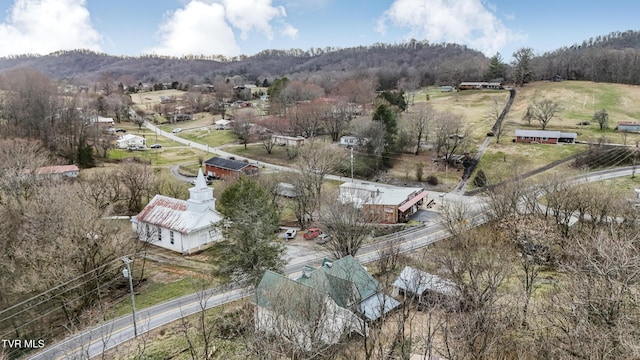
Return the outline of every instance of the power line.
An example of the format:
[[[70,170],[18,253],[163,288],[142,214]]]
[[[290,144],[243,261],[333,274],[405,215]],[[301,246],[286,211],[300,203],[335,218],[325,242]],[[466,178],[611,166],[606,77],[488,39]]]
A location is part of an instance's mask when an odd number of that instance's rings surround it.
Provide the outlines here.
[[[102,274],[98,275],[95,271],[93,277],[88,277],[85,281],[65,290],[62,292],[51,296],[44,299],[37,303],[31,305],[15,313],[13,313],[6,318],[0,319],[0,323],[1,323],[29,310],[47,302],[53,299],[53,298],[61,296],[66,293],[78,288],[83,285],[91,281],[95,280],[99,280],[98,276],[103,276],[107,274]],[[31,298],[30,300],[33,300],[40,296],[36,296]],[[58,289],[61,285],[57,286]],[[15,306],[12,307],[15,308]]]
[[[91,273],[101,269],[113,263],[120,261],[120,259],[115,259],[103,265],[86,273],[80,275],[66,282],[56,286],[44,292],[27,299],[4,310],[0,310],[0,314],[4,313],[12,309],[22,305],[30,301],[47,294],[74,281],[75,281]]]

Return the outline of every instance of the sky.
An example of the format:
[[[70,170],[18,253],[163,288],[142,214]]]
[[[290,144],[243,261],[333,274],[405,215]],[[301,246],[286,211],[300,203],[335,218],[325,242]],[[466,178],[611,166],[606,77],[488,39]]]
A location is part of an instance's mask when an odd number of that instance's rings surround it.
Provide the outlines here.
[[[412,39],[463,44],[491,56],[499,52],[504,60],[509,61],[513,52],[522,47],[530,47],[538,54],[616,31],[639,30],[640,0],[540,0],[534,1],[512,0],[0,0],[0,56],[24,54],[46,54],[60,50],[87,49],[112,55],[136,56],[150,54],[174,56],[193,55],[253,55],[265,49],[343,48],[378,43],[398,43]]]

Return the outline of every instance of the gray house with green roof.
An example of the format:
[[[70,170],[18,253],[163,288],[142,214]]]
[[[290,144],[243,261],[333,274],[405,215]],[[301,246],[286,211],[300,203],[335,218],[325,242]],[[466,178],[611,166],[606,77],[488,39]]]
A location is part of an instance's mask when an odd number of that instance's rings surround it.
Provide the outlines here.
[[[270,333],[286,339],[300,347],[309,350],[336,343],[344,336],[354,332],[363,335],[366,331],[368,321],[375,321],[398,306],[400,302],[380,292],[381,286],[354,257],[348,256],[335,261],[325,260],[320,268],[306,268],[298,279],[291,279],[269,271],[265,273],[256,290],[256,329]]]

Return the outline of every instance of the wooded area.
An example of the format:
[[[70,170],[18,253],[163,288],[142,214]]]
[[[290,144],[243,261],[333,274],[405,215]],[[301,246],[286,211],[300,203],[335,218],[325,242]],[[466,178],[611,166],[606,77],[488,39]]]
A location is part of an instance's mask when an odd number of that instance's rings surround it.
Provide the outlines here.
[[[112,215],[137,215],[153,194],[180,195],[181,187],[157,175],[147,161],[125,160],[112,169],[68,181],[54,181],[38,173],[42,166],[75,163],[84,169],[108,161],[115,137],[91,120],[100,115],[112,116],[116,123],[130,120],[131,90],[144,82],[186,90],[181,100],[194,113],[234,118],[233,132],[244,149],[253,141],[270,156],[274,150],[274,133],[305,138],[305,147],[284,147],[293,173],[254,179],[242,178],[219,189],[219,210],[227,218],[219,225],[226,238],[215,261],[217,279],[258,282],[265,270],[282,271],[284,245],[275,239],[284,208],[301,229],[320,223],[333,236],[323,247],[335,258],[357,254],[375,228],[359,208],[336,202],[337,194],[323,189],[326,174],[374,177],[390,169],[401,155],[432,151],[436,165],[447,169],[472,148],[471,128],[459,114],[436,109],[427,101],[416,102],[407,94],[426,86],[499,78],[521,87],[534,80],[564,79],[640,83],[640,32],[615,33],[540,56],[527,48],[519,49],[512,64],[503,63],[500,53],[489,59],[480,53],[455,44],[431,44],[424,40],[346,49],[269,50],[251,57],[170,59],[158,57],[120,58],[84,51],[67,51],[41,57],[27,56],[0,59],[0,209],[0,284],[0,328],[4,337],[52,337],[105,320],[104,300],[122,297],[128,290],[121,275],[121,257],[146,250],[150,243],[136,241],[129,227],[107,220]],[[328,359],[350,357],[373,359],[407,358],[413,353],[450,359],[640,358],[639,308],[640,254],[637,210],[629,200],[605,187],[569,184],[564,178],[548,178],[540,182],[523,182],[514,171],[512,180],[486,189],[488,223],[476,228],[466,203],[443,205],[442,224],[452,236],[447,240],[405,256],[394,246],[381,250],[380,260],[370,268],[385,289],[390,289],[403,263],[438,274],[454,283],[457,296],[444,302],[422,303],[410,293],[403,297],[401,307],[358,330],[360,335],[344,334],[334,346],[318,341],[306,349],[256,330],[252,306],[240,306],[212,319],[204,316],[204,281],[196,284],[203,297],[195,326],[185,320],[180,324],[193,359],[217,357],[212,344],[216,337],[229,336],[242,344],[229,353],[240,358]],[[270,100],[263,114],[229,105],[247,100],[233,86],[264,84]],[[296,310],[314,331],[330,312],[312,292],[301,297]],[[531,102],[526,121],[538,120],[543,130],[555,115],[559,105],[550,99]],[[155,122],[174,122],[174,107],[160,104],[137,112],[139,129],[149,112]],[[347,133],[358,139],[358,160],[347,158],[345,148],[325,146]],[[285,200],[278,198],[277,185],[283,182],[294,185],[297,195]],[[488,118],[492,124],[500,117],[501,101],[496,94]],[[602,131],[606,128],[607,113],[604,109],[592,115]],[[63,85],[75,82],[90,88],[66,93]],[[423,164],[411,167],[419,184],[423,182]],[[588,158],[578,158],[578,165],[595,166]],[[211,84],[215,91],[194,87],[203,83]],[[282,289],[283,301],[296,295]],[[436,186],[439,179],[432,174],[428,183]],[[495,135],[498,142],[503,129],[494,127]],[[262,132],[249,131],[254,125],[264,128]]]

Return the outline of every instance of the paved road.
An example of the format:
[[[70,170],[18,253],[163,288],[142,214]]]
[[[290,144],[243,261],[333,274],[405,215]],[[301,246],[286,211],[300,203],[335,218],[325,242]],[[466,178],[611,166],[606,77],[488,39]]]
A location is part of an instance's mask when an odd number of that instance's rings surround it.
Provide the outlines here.
[[[232,287],[208,289],[205,293],[197,293],[176,299],[141,310],[136,313],[136,328],[139,335],[200,311],[225,304],[251,295],[253,289],[236,284]],[[105,323],[83,332],[58,344],[54,345],[35,355],[29,359],[85,359],[95,357],[106,351],[134,338],[134,328],[131,314]],[[366,263],[379,259],[381,249],[390,246],[398,246],[400,252],[409,252],[450,236],[439,223],[427,226],[423,226],[416,231],[408,231],[385,237],[382,241],[364,246],[357,257],[360,262]],[[285,269],[285,274],[295,279],[300,276],[305,266],[319,267],[326,254],[321,254],[312,260],[292,261]]]
[[[62,342],[54,345],[31,357],[30,359],[85,359],[97,356],[106,351],[134,338],[134,331],[132,317],[128,315],[92,328]],[[209,289],[204,293],[197,293],[176,299],[141,310],[136,313],[137,334],[141,334],[202,310],[228,303],[251,295],[252,289],[237,285],[233,288],[219,288]],[[410,252],[450,236],[442,225],[436,223],[427,226],[423,226],[413,231],[407,231],[390,235],[375,243],[363,247],[357,257],[360,262],[367,263],[378,259],[382,249],[389,246],[397,246],[401,252]],[[447,194],[447,201],[463,201],[469,205],[471,224],[477,226],[489,220],[483,211],[483,202],[478,198],[463,197],[456,194]],[[607,170],[573,178],[575,183],[603,180],[623,176],[630,176],[635,170],[632,166],[615,170]],[[285,274],[293,278],[298,277],[305,266],[320,266],[324,253],[313,259],[293,259],[285,269]],[[178,138],[180,142],[188,140]]]
[[[282,172],[296,172],[297,170],[293,168],[279,165],[261,162],[260,161],[224,151],[225,146],[210,147],[208,144],[203,144],[191,141],[180,137],[175,134],[163,131],[159,128],[150,123],[145,123],[145,127],[155,133],[153,134],[161,135],[171,140],[221,157],[228,158],[233,157],[237,160],[242,161],[247,161],[248,163],[258,165],[259,167]],[[382,187],[389,187],[393,188],[397,186],[364,180],[356,179],[355,182],[363,184],[367,184]],[[327,174],[325,177],[327,179],[341,181],[345,182],[351,179],[347,177]],[[186,177],[179,175],[178,178],[183,181],[187,179]]]

